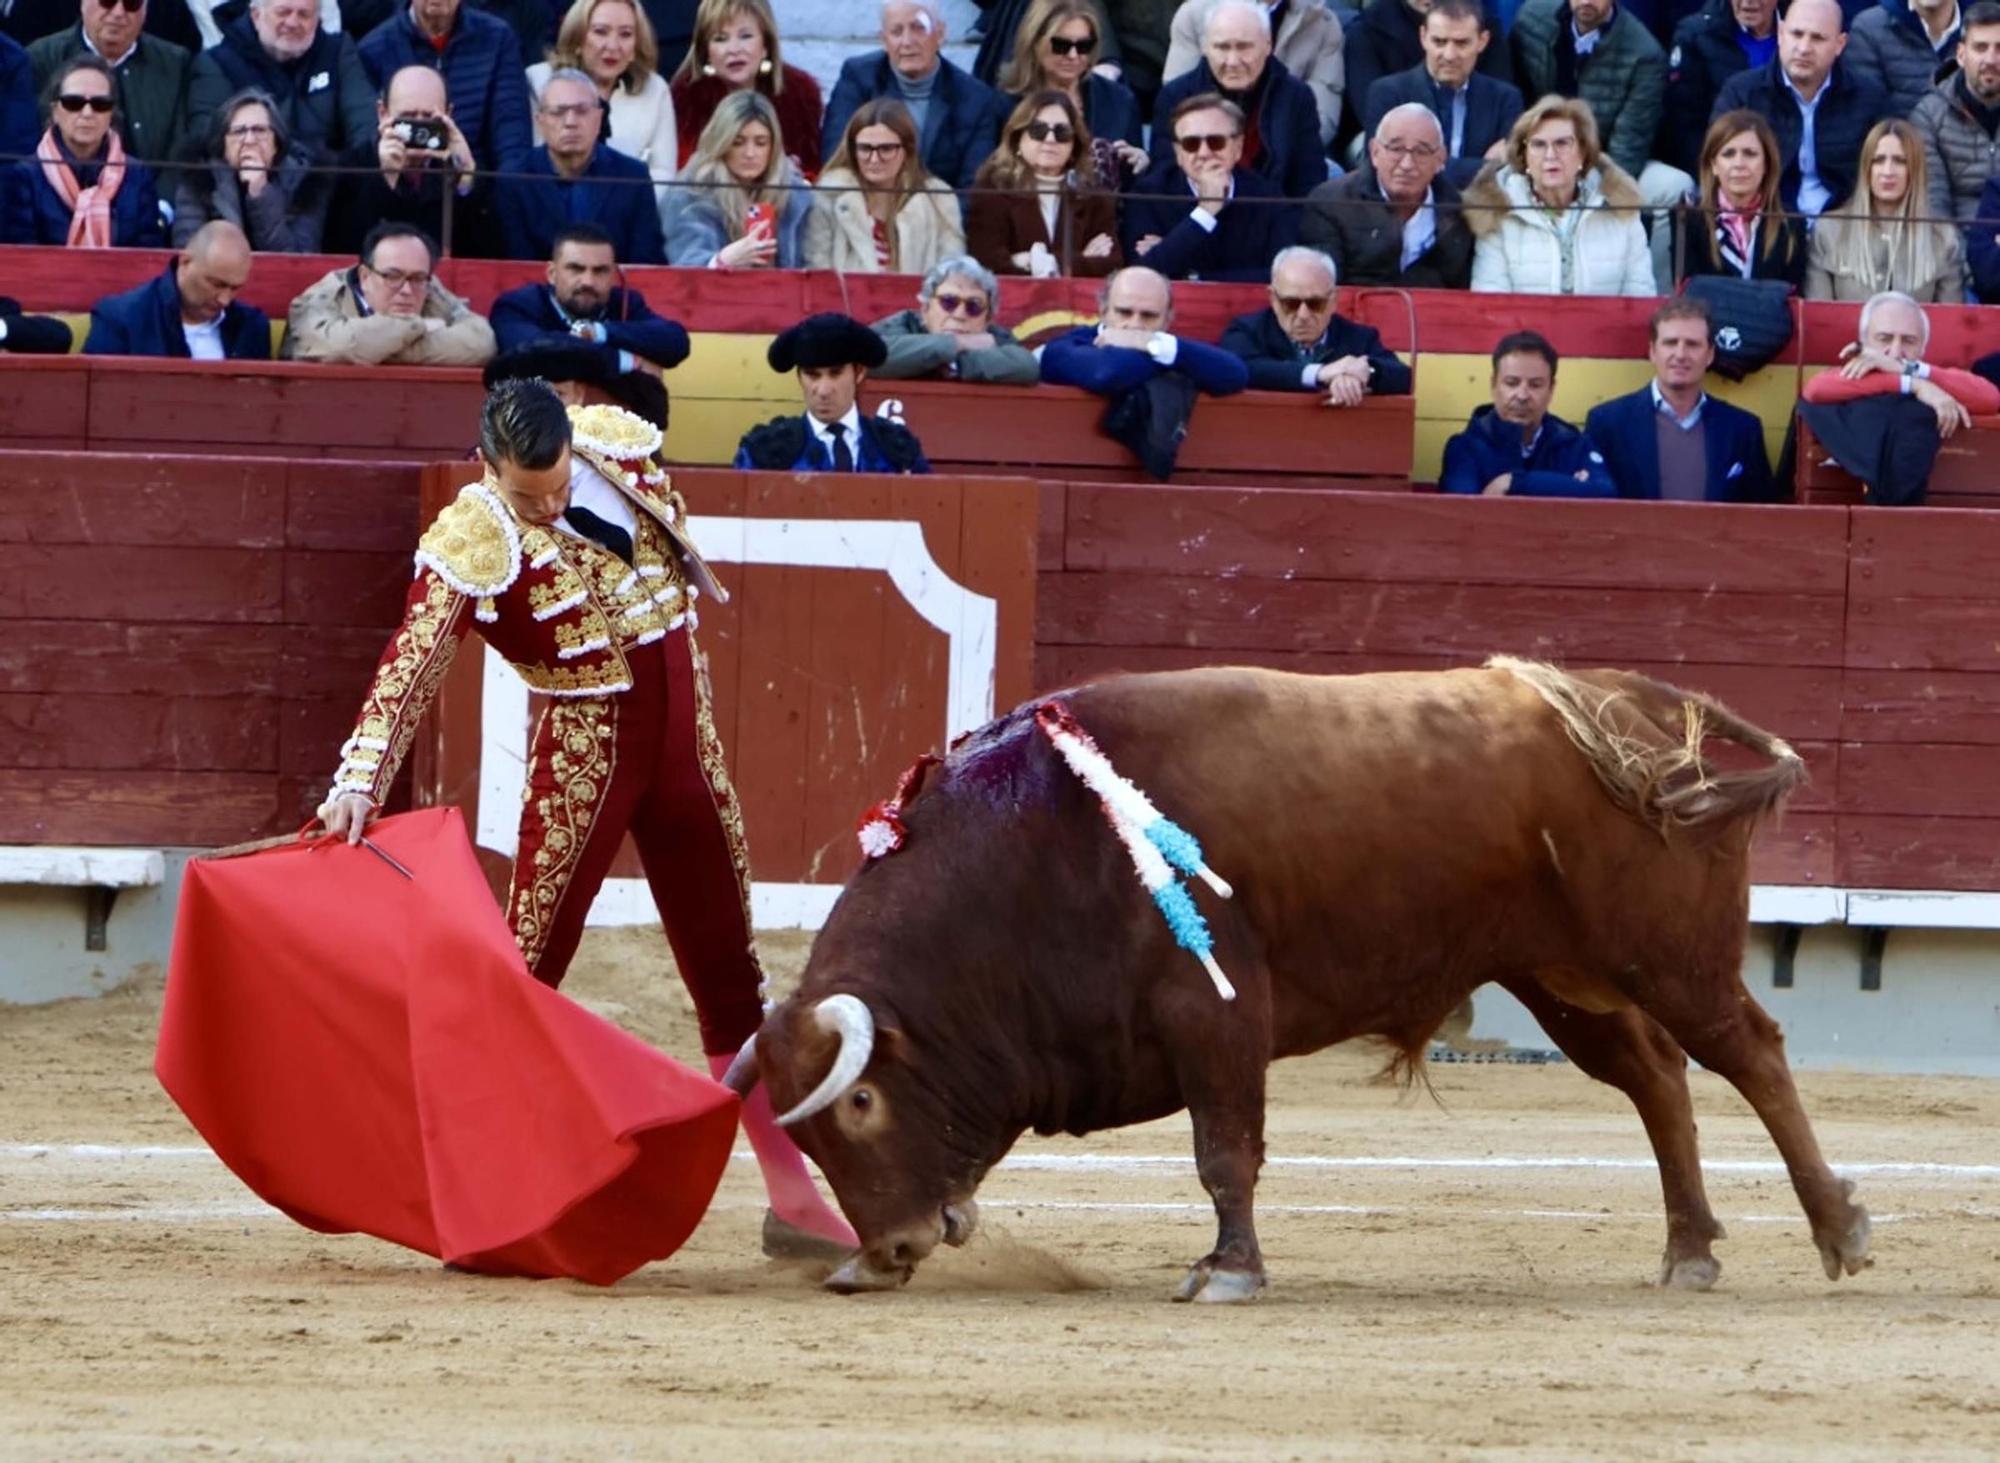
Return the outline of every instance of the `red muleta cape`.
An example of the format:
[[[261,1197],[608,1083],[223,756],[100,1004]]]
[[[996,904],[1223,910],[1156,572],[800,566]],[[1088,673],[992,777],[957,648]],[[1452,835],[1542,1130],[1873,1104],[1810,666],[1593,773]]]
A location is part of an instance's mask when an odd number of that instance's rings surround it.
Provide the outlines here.
[[[327,1233],[365,1232],[480,1272],[610,1282],[676,1251],[700,1221],[727,1162],[739,1114],[736,1097],[533,979],[479,869],[457,810],[446,808],[392,817],[370,826],[368,838],[415,876],[407,879],[370,850],[326,838],[187,866],[181,891],[155,1067],[159,1081],[224,1163],[258,1195],[305,1226]]]

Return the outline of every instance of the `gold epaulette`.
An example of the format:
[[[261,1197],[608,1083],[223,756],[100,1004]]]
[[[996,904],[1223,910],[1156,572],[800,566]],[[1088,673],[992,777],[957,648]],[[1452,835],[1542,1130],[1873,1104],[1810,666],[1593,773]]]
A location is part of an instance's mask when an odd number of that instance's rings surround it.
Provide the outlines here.
[[[423,535],[415,556],[418,566],[428,568],[453,589],[476,600],[476,618],[490,623],[496,616],[493,599],[511,586],[518,577],[522,566],[522,544],[512,513],[491,487],[483,483],[464,485],[456,499],[444,508]]]
[[[585,406],[568,407],[573,447],[596,462],[605,461],[632,463],[651,459],[662,449],[663,435],[658,427],[624,408],[601,403]]]

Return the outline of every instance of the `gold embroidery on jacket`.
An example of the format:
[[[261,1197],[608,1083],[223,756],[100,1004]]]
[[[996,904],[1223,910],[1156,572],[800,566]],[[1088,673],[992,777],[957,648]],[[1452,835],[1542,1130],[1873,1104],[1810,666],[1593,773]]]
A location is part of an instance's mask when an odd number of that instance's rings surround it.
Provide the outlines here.
[[[381,804],[450,665],[464,633],[469,600],[427,569],[421,577],[422,593],[413,599],[366,695],[353,735],[343,749],[343,760],[334,777],[332,793],[358,792]]]

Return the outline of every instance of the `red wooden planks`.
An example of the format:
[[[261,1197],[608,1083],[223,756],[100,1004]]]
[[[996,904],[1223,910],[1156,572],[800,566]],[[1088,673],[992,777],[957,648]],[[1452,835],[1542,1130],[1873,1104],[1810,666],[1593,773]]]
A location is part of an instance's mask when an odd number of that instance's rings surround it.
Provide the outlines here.
[[[71,692],[57,695],[0,693],[0,768],[274,772],[278,758],[278,703],[271,697],[166,696],[142,694],[86,694]]]
[[[1849,887],[2000,891],[2000,820],[1972,817],[1914,816],[1845,813],[1839,820],[1838,879]]]

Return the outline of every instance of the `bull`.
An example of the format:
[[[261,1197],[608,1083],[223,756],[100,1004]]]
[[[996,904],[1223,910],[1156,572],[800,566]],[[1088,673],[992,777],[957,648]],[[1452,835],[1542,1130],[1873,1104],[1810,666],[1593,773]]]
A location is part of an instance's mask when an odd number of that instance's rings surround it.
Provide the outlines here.
[[[1025,706],[969,736],[922,776],[902,811],[907,846],[860,868],[832,909],[795,994],[771,1012],[728,1076],[741,1094],[762,1080],[802,1149],[820,1165],[863,1245],[826,1283],[843,1292],[899,1286],[936,1247],[970,1235],[979,1183],[1024,1132],[1081,1134],[1190,1111],[1197,1171],[1217,1214],[1217,1240],[1174,1291],[1177,1300],[1243,1301],[1266,1284],[1254,1215],[1269,1062],[1363,1036],[1381,1039],[1410,1071],[1443,1021],[1477,986],[1494,981],[1518,997],[1579,1069],[1625,1092],[1637,1108],[1659,1163],[1667,1220],[1661,1284],[1705,1290],[1719,1277],[1711,1242],[1724,1236],[1705,1196],[1686,1072],[1688,1056],[1730,1081],[1756,1111],[1781,1153],[1830,1280],[1870,1265],[1868,1215],[1822,1158],[1789,1072],[1779,1029],[1742,984],[1752,831],[1806,776],[1795,750],[1707,697],[1621,670],[1575,672],[1499,657],[1481,669],[1323,677],[1237,667],[1113,677],[1064,693],[1064,703],[1121,772],[1199,839],[1235,897],[1201,899],[1233,1000],[1170,935],[1092,793],[1064,765]]]

